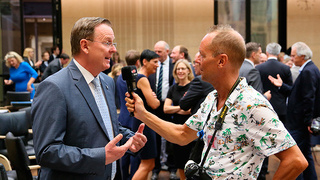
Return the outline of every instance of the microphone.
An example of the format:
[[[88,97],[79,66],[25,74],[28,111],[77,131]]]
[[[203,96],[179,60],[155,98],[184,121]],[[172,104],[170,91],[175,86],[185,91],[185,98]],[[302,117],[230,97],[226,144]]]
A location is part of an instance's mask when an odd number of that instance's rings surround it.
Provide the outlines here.
[[[130,98],[133,99],[132,92],[136,91],[137,90],[136,83],[137,71],[136,66],[132,65],[128,66],[126,66],[121,69],[122,78],[125,82],[126,81],[128,91],[130,95]],[[134,116],[133,111],[132,113],[131,111],[130,116]]]

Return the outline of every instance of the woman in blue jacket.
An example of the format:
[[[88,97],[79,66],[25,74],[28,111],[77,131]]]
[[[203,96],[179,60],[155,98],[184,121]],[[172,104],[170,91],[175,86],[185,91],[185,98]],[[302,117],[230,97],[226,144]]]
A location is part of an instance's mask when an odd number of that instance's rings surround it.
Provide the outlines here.
[[[30,96],[32,100],[33,98],[35,93],[34,86],[33,84],[36,79],[38,76],[37,72],[26,62],[24,62],[21,56],[17,53],[13,51],[9,51],[5,56],[6,66],[9,67],[10,72],[10,76],[9,80],[5,79],[4,81],[5,85],[9,85],[15,83],[15,91],[18,92],[28,91],[31,93]]]

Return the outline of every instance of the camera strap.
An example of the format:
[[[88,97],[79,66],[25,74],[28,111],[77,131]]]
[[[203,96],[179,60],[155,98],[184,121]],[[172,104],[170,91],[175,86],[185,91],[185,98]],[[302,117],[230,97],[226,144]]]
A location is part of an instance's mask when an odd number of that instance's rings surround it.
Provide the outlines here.
[[[218,119],[215,124],[215,130],[207,148],[204,156],[200,166],[200,170],[204,170],[203,167],[204,164],[209,152],[214,140],[216,134],[218,130],[221,130],[222,128],[223,123],[228,110],[228,106],[226,106],[226,102],[225,103],[221,111]],[[230,95],[234,90],[240,82],[243,79],[239,77],[232,87],[228,94],[226,101],[228,99]],[[210,117],[212,109],[211,110],[209,113],[207,120],[208,121]]]

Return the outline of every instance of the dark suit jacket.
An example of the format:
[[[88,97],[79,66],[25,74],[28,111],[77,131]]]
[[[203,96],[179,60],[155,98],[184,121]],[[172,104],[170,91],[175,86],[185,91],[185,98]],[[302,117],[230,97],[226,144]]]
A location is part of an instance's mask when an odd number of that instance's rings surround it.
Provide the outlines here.
[[[50,64],[54,59],[59,58],[59,55],[55,57],[52,53],[49,57],[48,63]]]
[[[23,57],[23,60],[29,64],[32,68],[36,70],[35,66],[34,65],[34,61],[33,64],[31,64],[27,57]]]
[[[287,96],[279,92],[279,89],[271,83],[268,77],[270,75],[276,78],[278,73],[279,74],[284,83],[289,84],[287,85],[292,85],[292,78],[291,74],[290,67],[280,62],[276,59],[268,59],[266,62],[256,66],[256,70],[257,68],[259,70],[263,86],[263,93],[269,90],[271,91],[271,96],[270,102],[273,107],[278,115],[286,115],[286,102]]]
[[[44,73],[45,69],[46,69],[47,65],[45,65],[45,61],[43,61],[39,68],[40,72],[43,73]]]
[[[185,110],[186,111],[190,109],[191,107],[191,114],[192,114],[196,113],[198,109],[199,109],[201,104],[209,93],[214,90],[214,87],[209,83],[202,80],[201,75],[196,77],[190,82],[190,86],[188,90],[184,96],[180,99],[180,103],[179,104],[181,109]]]
[[[51,76],[44,81],[40,83],[33,101],[31,113],[33,121],[34,144],[37,160],[41,166],[40,179],[66,179],[64,180],[76,179],[95,180],[110,179],[111,173],[111,164],[105,166],[105,145],[110,141],[107,131],[92,93],[88,85],[80,71],[72,59],[69,66]],[[102,88],[106,98],[114,131],[114,137],[120,133],[124,136],[120,143],[125,143],[134,133],[120,126],[117,120],[117,113],[115,103],[115,87],[113,79],[102,73],[99,74]],[[117,171],[120,172],[119,163]]]
[[[245,77],[248,84],[249,85],[250,85],[256,90],[261,93],[263,93],[263,86],[261,80],[260,74],[258,70],[251,64],[245,60],[244,61],[239,71],[239,76],[241,77]]]
[[[50,63],[49,63],[44,72],[42,76],[42,81],[48,77],[49,76],[57,72],[62,69],[61,67],[60,60],[61,59],[57,58],[55,59]]]
[[[284,83],[280,89],[280,92],[287,94],[285,95],[290,95],[288,101],[288,107],[286,127],[290,130],[297,130],[302,129],[306,130],[311,124],[312,119],[320,116],[320,74],[319,70],[315,64],[311,61],[306,64],[306,65],[297,78],[293,86],[288,85]]]

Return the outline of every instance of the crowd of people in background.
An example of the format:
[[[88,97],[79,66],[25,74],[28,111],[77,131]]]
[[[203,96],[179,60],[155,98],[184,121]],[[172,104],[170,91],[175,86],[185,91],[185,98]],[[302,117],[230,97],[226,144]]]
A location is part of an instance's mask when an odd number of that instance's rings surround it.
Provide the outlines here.
[[[24,92],[28,91],[32,100],[35,93],[35,88],[34,83],[39,83],[49,76],[57,72],[67,65],[70,59],[68,55],[64,53],[60,53],[60,50],[58,46],[51,47],[51,55],[48,51],[44,51],[41,55],[41,60],[36,60],[34,56],[34,49],[29,47],[25,48],[22,57],[17,52],[11,51],[6,54],[4,60],[6,61],[6,65],[9,69],[10,78],[4,80],[4,85],[9,85],[14,84],[14,90],[17,92]]]
[[[216,89],[210,83],[203,81],[201,77],[203,69],[199,68],[205,55],[198,52],[192,62],[187,48],[182,45],[176,45],[171,51],[167,41],[157,41],[154,46],[154,50],[145,49],[140,53],[136,50],[129,50],[125,56],[125,60],[121,59],[118,52],[114,50],[110,63],[110,67],[102,72],[113,78],[115,87],[115,100],[118,111],[118,120],[122,126],[138,133],[142,122],[138,119],[130,116],[126,106],[125,95],[127,89],[126,82],[122,79],[121,68],[127,65],[134,65],[138,70],[138,75],[136,80],[137,88],[136,94],[140,96],[146,109],[165,121],[183,125],[190,117],[196,113],[209,93]],[[316,179],[310,144],[310,127],[312,118],[317,117],[315,111],[318,107],[320,78],[319,69],[311,62],[312,52],[306,44],[301,42],[296,43],[292,46],[291,54],[285,54],[278,43],[268,43],[264,54],[260,44],[256,42],[248,42],[245,47],[246,51],[245,58],[241,66],[239,73],[253,89],[262,94],[266,101],[270,102],[279,119],[290,132],[309,164],[308,168],[298,177],[302,179]],[[170,179],[179,179],[176,173],[178,172],[180,179],[185,179],[184,168],[196,141],[183,145],[171,143],[165,140],[151,128],[145,125],[143,133],[148,140],[137,156],[128,154],[122,157],[121,167],[123,174],[123,179],[147,179],[149,173],[152,172],[152,180],[157,179],[160,171],[165,170],[170,171]],[[40,60],[36,61],[34,57],[34,49],[26,48],[22,57],[16,52],[8,52],[5,56],[6,65],[10,70],[10,79],[4,80],[5,85],[15,84],[15,91],[29,91],[33,99],[35,92],[34,83],[43,81],[52,75],[50,82],[54,78],[63,78],[59,76],[52,76],[70,63],[70,58],[66,53],[61,53],[58,46],[54,46],[49,54],[48,50],[43,52]],[[268,157],[263,162],[258,179],[264,180],[268,171]],[[86,40],[92,43],[98,41]],[[79,65],[73,64],[74,68]],[[302,85],[304,81],[307,85]],[[276,137],[267,137],[271,139]]]

